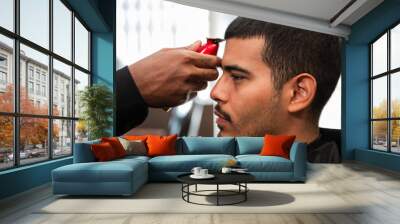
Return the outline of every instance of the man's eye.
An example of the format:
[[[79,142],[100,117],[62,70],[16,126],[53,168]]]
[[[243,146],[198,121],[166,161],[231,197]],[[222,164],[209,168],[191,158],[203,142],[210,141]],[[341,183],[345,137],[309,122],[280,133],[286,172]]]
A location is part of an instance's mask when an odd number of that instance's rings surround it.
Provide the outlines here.
[[[231,78],[236,81],[238,81],[244,79],[244,77],[240,75],[235,74],[231,74]]]

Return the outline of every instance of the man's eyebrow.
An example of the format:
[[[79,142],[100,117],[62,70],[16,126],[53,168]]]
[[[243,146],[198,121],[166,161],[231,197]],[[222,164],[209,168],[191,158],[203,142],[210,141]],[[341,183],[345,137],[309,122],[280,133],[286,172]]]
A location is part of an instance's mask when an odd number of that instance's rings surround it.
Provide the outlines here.
[[[223,70],[232,71],[237,71],[247,74],[251,74],[251,72],[246,69],[243,68],[237,65],[225,65],[227,66],[222,66]]]

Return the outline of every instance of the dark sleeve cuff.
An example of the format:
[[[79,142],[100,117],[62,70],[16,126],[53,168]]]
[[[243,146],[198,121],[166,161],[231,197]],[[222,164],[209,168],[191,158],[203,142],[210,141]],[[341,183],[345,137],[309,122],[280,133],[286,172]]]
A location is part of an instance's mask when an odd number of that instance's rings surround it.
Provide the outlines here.
[[[148,114],[148,107],[145,102],[130,73],[127,66],[116,72],[116,133],[118,136],[122,135],[127,132],[131,129],[141,124],[146,118]]]

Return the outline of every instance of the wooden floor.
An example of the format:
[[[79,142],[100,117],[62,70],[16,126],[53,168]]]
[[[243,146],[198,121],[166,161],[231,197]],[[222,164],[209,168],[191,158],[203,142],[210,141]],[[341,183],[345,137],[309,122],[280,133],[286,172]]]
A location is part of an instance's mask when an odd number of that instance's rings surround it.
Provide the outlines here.
[[[346,163],[337,165],[315,164],[309,167],[308,178],[308,183],[317,183],[350,203],[354,201],[366,204],[361,213],[353,214],[150,214],[37,214],[32,212],[38,208],[54,200],[49,185],[39,187],[31,191],[0,201],[0,223],[10,224],[15,223],[40,224],[61,223],[79,223],[127,224],[131,223],[140,224],[192,224],[216,224],[223,223],[234,224],[243,223],[247,224],[258,223],[302,223],[306,224],[321,223],[359,223],[400,224],[400,174],[391,172],[357,163]]]

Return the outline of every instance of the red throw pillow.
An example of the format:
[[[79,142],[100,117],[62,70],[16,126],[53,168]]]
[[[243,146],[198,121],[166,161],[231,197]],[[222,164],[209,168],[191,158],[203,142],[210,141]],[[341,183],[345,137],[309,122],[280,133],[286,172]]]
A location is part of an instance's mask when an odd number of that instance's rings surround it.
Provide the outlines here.
[[[265,135],[264,138],[264,144],[262,149],[260,153],[260,155],[265,156],[278,156],[283,157],[287,159],[290,159],[290,149],[296,137],[295,135],[285,136],[287,135]]]
[[[109,161],[117,158],[117,157],[113,148],[111,144],[107,142],[102,142],[104,143],[94,144],[91,145],[91,149],[97,161]]]
[[[101,142],[107,142],[111,145],[114,150],[116,155],[118,158],[125,157],[126,155],[126,151],[123,147],[121,143],[119,141],[117,137],[103,137],[101,140]]]
[[[147,137],[147,140],[146,140],[148,148],[148,156],[155,157],[153,156],[170,155],[175,155],[176,153],[176,145],[177,135],[175,134],[176,135],[166,136],[155,136],[151,135]]]

